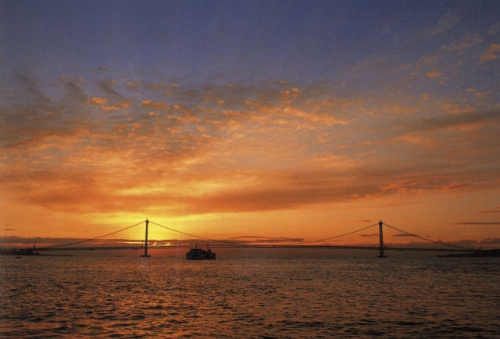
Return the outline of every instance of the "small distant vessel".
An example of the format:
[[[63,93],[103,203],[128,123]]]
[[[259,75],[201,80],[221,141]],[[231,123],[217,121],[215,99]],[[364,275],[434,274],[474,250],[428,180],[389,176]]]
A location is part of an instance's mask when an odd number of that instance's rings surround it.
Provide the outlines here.
[[[189,260],[215,260],[216,258],[216,254],[211,251],[211,250],[207,245],[207,250],[202,249],[198,248],[196,243],[195,248],[186,253],[186,259]]]

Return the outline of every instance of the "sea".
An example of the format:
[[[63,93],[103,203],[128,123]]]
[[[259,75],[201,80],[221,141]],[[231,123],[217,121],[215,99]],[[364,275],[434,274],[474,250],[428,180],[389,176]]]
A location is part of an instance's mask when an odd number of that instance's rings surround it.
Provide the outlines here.
[[[213,249],[219,258],[208,261],[187,261],[184,249],[172,251],[150,250],[151,258],[142,258],[137,251],[85,251],[56,255],[24,256],[20,258],[13,256],[0,256],[0,338],[500,338],[500,258],[442,258],[431,252],[418,254],[387,252],[388,258],[378,258],[376,251],[319,249]]]

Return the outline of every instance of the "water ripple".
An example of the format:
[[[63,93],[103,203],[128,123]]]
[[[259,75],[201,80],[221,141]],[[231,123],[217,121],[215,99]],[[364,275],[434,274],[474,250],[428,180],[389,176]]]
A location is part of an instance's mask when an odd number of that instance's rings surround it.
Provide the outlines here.
[[[290,259],[243,259],[196,263],[180,261],[175,258],[59,258],[37,257],[24,260],[1,259],[1,274],[0,337],[11,338],[152,338],[396,338],[428,337],[433,338],[500,338],[500,285],[497,281],[500,271],[500,263],[493,258],[471,261],[406,259],[397,260],[339,259],[322,260]]]

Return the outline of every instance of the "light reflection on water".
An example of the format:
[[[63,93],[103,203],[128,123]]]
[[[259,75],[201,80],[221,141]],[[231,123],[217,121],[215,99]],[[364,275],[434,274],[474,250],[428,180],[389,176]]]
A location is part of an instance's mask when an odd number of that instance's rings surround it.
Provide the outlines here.
[[[0,307],[0,336],[7,338],[61,338],[65,337],[130,338],[332,338],[393,338],[436,337],[494,338],[500,336],[500,282],[500,260],[496,258],[435,258],[432,253],[424,258],[396,258],[378,259],[373,256],[364,258],[328,258],[276,250],[263,255],[239,253],[238,257],[224,257],[215,261],[187,261],[178,256],[145,258],[131,257],[46,257],[0,257],[0,289],[2,300]]]

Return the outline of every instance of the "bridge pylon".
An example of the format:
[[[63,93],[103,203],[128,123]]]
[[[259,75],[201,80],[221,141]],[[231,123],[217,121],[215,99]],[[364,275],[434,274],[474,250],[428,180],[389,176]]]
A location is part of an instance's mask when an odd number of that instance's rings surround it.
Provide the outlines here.
[[[388,256],[384,255],[384,248],[383,229],[383,222],[381,221],[379,221],[379,254],[378,258],[385,258]]]
[[[148,255],[148,227],[149,221],[150,220],[146,219],[145,232],[145,241],[144,248],[145,250],[143,255],[140,255],[140,257],[150,257],[150,255]]]

